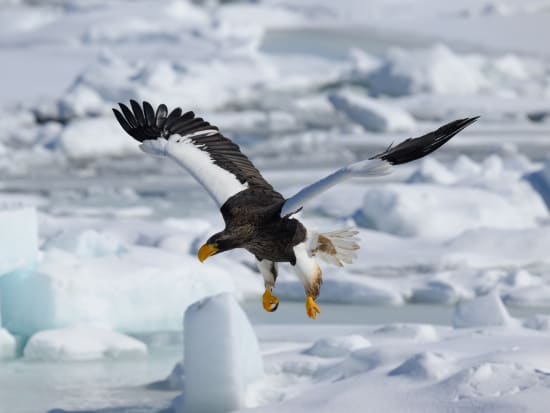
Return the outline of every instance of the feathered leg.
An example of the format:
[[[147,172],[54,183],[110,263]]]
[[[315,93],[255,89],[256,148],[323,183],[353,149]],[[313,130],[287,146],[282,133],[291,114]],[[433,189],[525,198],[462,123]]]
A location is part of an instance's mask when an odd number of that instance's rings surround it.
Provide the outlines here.
[[[297,276],[303,283],[306,295],[306,312],[308,316],[313,319],[316,319],[317,315],[321,313],[320,309],[314,300],[318,297],[322,281],[322,273],[320,268],[315,260],[308,251],[305,243],[300,243],[294,247],[294,251],[296,259],[296,263],[292,266]]]
[[[277,310],[279,303],[278,297],[273,296],[271,292],[275,284],[278,273],[277,267],[277,263],[267,260],[257,260],[257,264],[260,271],[264,278],[265,291],[262,298],[263,306],[265,310],[269,312],[273,312]]]

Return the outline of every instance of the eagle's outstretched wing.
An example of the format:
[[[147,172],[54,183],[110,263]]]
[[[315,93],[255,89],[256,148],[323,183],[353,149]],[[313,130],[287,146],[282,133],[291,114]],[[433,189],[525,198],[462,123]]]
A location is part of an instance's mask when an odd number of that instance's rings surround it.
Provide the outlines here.
[[[472,117],[453,121],[437,129],[420,137],[408,139],[395,146],[391,146],[383,152],[368,159],[342,168],[320,180],[302,189],[297,193],[285,201],[281,211],[281,216],[288,216],[302,209],[306,202],[340,182],[353,177],[377,176],[389,173],[392,165],[403,164],[421,158],[434,151],[447,142],[458,133],[478,119],[480,117]]]
[[[268,190],[273,190],[272,186],[266,181],[248,158],[243,154],[235,143],[221,135],[217,127],[210,124],[190,111],[185,113],[178,107],[169,113],[166,105],[162,104],[155,111],[149,102],[144,102],[141,107],[136,101],[130,100],[131,109],[123,104],[119,104],[121,110],[113,109],[116,118],[126,132],[141,143],[140,148],[146,152],[171,158],[184,168],[206,189],[220,207],[231,197],[249,187],[256,187]]]

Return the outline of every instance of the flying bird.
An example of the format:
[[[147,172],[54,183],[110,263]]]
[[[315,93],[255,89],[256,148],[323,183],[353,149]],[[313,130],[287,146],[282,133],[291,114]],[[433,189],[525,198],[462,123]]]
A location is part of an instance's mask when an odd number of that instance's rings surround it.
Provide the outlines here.
[[[140,147],[145,153],[171,158],[190,173],[206,190],[217,204],[225,222],[225,228],[208,239],[198,252],[198,259],[202,262],[213,255],[237,248],[243,248],[253,254],[265,282],[265,291],[262,298],[264,310],[271,312],[277,309],[280,300],[271,293],[277,278],[279,262],[288,262],[304,286],[306,298],[306,314],[314,320],[321,311],[315,300],[319,296],[322,280],[322,272],[315,258],[340,266],[351,263],[359,246],[356,242],[356,231],[350,229],[325,233],[310,232],[294,215],[301,210],[308,201],[336,184],[352,177],[364,177],[388,174],[392,166],[409,162],[421,158],[437,149],[466,127],[476,121],[477,117],[456,120],[420,137],[408,139],[368,159],[344,167],[299,191],[293,196],[286,199],[267,182],[255,166],[240,150],[239,146],[221,134],[219,129],[190,111],[184,113],[180,107],[169,112],[167,106],[162,103],[155,111],[150,103],[144,101],[142,105],[131,99],[130,107],[119,103],[120,110],[113,109],[115,116],[124,130],[140,143]]]

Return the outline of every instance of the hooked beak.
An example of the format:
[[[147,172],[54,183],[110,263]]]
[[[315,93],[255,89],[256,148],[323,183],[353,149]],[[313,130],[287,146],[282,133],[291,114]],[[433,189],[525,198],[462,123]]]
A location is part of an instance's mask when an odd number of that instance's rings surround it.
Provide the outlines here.
[[[219,252],[219,250],[216,245],[217,244],[204,244],[199,250],[197,255],[200,262],[204,262],[207,258]]]

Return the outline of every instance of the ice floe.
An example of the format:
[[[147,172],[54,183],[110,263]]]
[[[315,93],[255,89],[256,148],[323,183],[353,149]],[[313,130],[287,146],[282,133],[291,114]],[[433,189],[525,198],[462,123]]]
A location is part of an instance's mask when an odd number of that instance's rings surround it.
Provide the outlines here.
[[[129,358],[144,357],[147,353],[147,346],[141,342],[133,338],[107,329],[82,325],[58,329],[41,331],[31,336],[24,349],[24,357],[30,360],[69,361],[79,361],[94,360],[104,358]]]
[[[248,386],[263,376],[263,365],[256,336],[246,316],[233,297],[227,294],[221,294],[200,301],[194,304],[186,311],[184,321],[184,359],[185,377],[183,405],[175,411],[180,412],[200,411],[205,409],[211,412],[224,412],[244,407]]]
[[[0,276],[14,270],[34,264],[38,256],[38,229],[37,214],[34,207],[17,203],[13,204],[9,201],[3,202],[0,196],[0,271]]]
[[[334,105],[335,109],[342,112],[351,120],[359,124],[367,130],[378,132],[399,132],[403,131],[407,132],[415,129],[415,121],[407,112],[389,103],[383,103],[376,99],[373,99],[352,90],[343,90],[329,96],[330,102]]]
[[[499,296],[494,291],[486,295],[478,297],[470,301],[461,302],[457,304],[453,318],[453,326],[458,327],[504,326],[512,324],[513,322]]]

